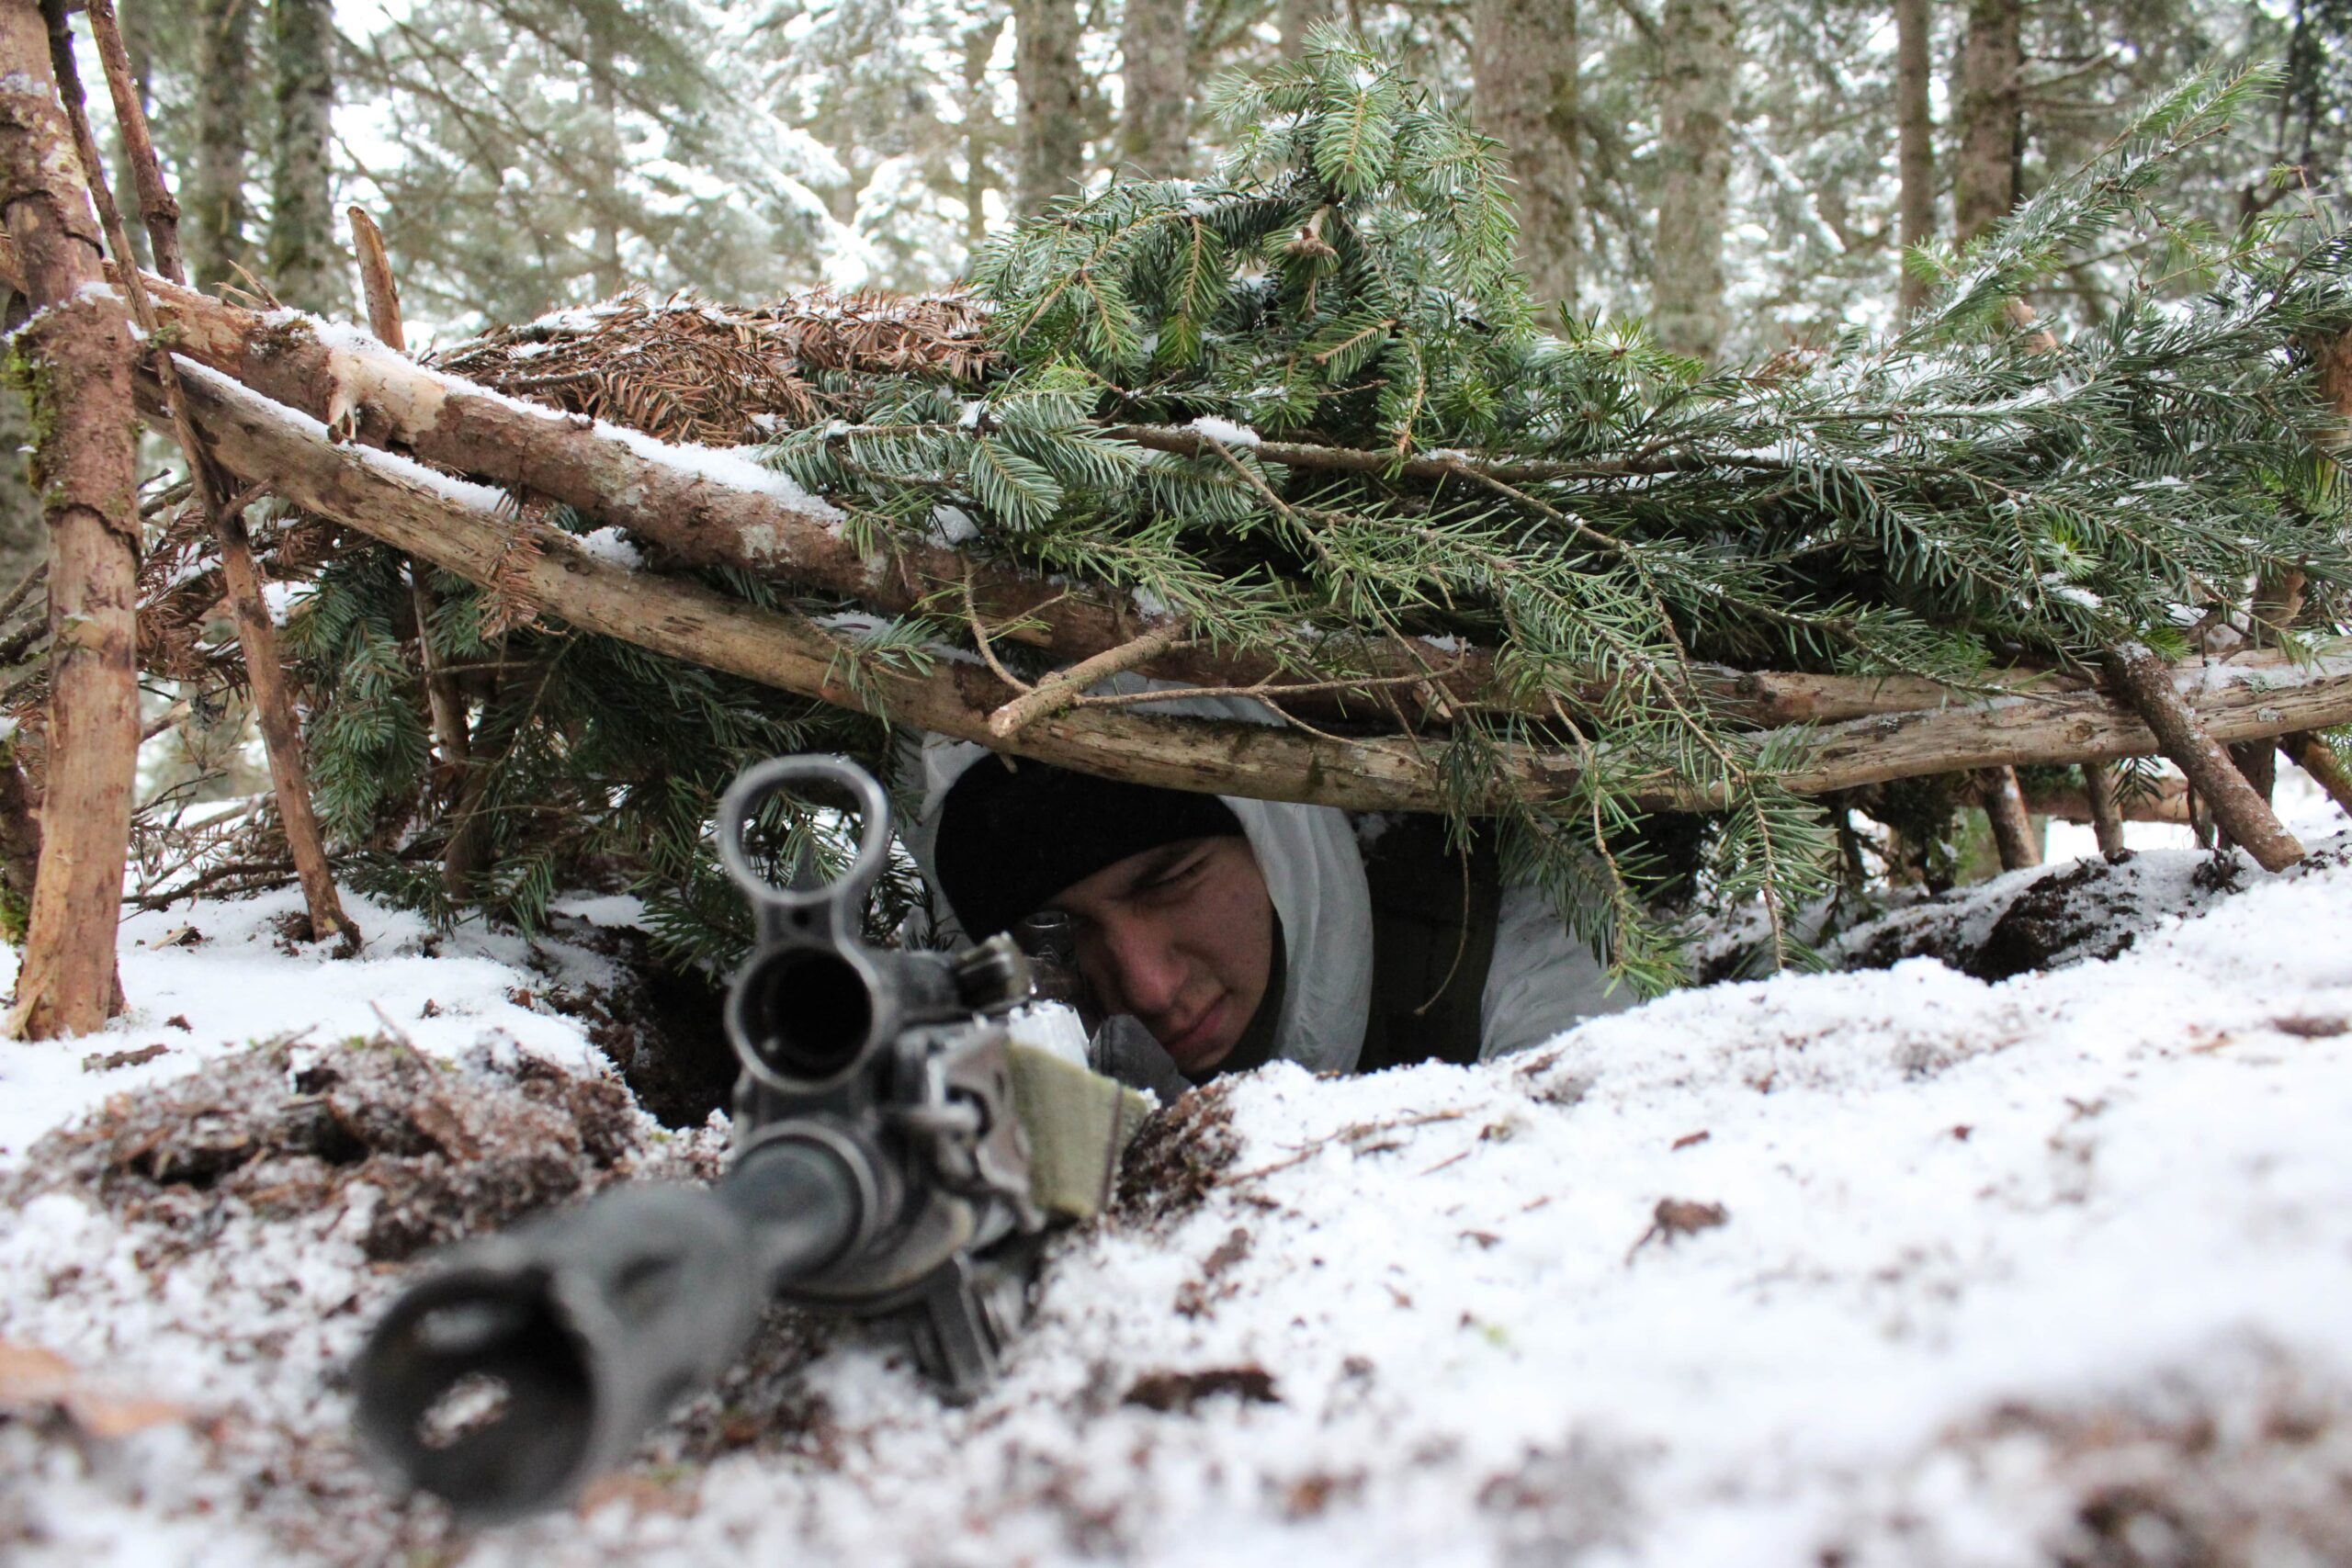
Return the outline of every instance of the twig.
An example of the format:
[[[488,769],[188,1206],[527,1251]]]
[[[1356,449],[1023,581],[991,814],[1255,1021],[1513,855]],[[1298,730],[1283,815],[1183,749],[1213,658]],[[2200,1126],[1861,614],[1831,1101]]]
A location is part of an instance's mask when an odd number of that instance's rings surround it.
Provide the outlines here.
[[[298,866],[312,926],[321,936],[338,935],[347,949],[356,951],[360,933],[341,908],[310,796],[300,733],[247,533],[240,516],[222,509],[223,485],[191,416],[173,356],[166,349],[152,355],[175,437],[187,458],[193,491],[220,545],[224,578],[292,858]],[[71,55],[70,34],[57,62],[61,95],[88,175],[87,182],[116,259],[118,282],[141,331],[153,343],[161,324],[107,181]],[[125,147],[131,152],[142,188],[164,184],[109,0],[93,0],[88,11],[117,107]],[[173,207],[168,228],[151,231],[158,262],[168,282],[185,286]]]
[[[988,729],[1000,739],[1012,736],[1028,725],[1069,706],[1091,684],[1141,665],[1189,640],[1184,623],[1172,619],[1122,645],[1110,649],[1054,675],[995,710],[988,718]]]
[[[2106,661],[2110,675],[2157,739],[2163,753],[2180,770],[2218,822],[2267,871],[2280,872],[2302,858],[2304,848],[2280,823],[2268,804],[2251,786],[2222,748],[2197,719],[2173,684],[2169,671],[2150,648],[2135,641],[2111,652]]]
[[[432,626],[436,608],[424,565],[411,556],[406,563],[413,611],[417,623],[419,653],[431,726],[437,744],[453,766],[463,771],[470,761],[470,739],[465,699],[433,646]],[[395,353],[406,353],[405,333],[397,285],[379,225],[363,207],[355,204],[346,209],[354,236],[371,333]]]
[[[971,572],[967,567],[962,580],[963,605],[974,636],[978,650],[989,670],[1007,685],[1023,694],[1030,694],[1035,689],[1016,676],[1000,661],[992,647],[985,623],[978,612],[974,599]]]
[[[12,618],[35,589],[46,580],[49,565],[45,558],[36,562],[0,604],[0,625]]]

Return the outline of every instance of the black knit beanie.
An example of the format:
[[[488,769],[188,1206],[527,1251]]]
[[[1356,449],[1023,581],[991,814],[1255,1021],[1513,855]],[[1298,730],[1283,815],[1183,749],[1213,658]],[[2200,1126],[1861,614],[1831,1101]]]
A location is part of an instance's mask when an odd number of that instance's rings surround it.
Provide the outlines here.
[[[978,942],[1007,929],[1074,884],[1128,856],[1183,840],[1240,834],[1243,829],[1231,809],[1216,795],[1110,781],[1031,760],[1012,761],[994,754],[979,759],[951,786],[940,809],[935,856],[941,888],[967,935]]]

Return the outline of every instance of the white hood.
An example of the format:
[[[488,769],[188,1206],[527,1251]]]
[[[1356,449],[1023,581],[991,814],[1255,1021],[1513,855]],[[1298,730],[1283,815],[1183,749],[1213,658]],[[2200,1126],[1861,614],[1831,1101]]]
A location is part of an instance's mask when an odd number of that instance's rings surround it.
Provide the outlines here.
[[[1349,818],[1337,808],[1221,796],[1239,822],[1257,859],[1284,936],[1286,976],[1273,1054],[1317,1072],[1344,1073],[1353,1069],[1361,1050],[1371,1003],[1373,942],[1370,896],[1360,851]],[[978,745],[930,733],[902,743],[922,791],[918,816],[902,835],[925,875],[936,886],[934,850],[938,814],[949,789],[967,769],[989,752]],[[1272,724],[1274,716],[1247,698],[1193,697],[1158,704],[1156,711]],[[1096,689],[1125,692],[1147,690],[1152,682],[1124,674]]]

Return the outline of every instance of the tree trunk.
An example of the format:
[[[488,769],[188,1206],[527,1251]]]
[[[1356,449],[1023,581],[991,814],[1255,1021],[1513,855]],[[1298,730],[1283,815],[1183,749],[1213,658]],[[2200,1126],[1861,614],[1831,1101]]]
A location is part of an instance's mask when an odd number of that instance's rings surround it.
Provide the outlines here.
[[[1897,64],[1895,89],[1899,154],[1899,231],[1905,261],[1900,267],[1900,304],[1906,316],[1925,304],[1929,288],[1925,280],[1914,276],[1906,262],[1911,248],[1931,242],[1935,232],[1935,177],[1932,112],[1930,104],[1932,22],[1931,0],[1896,0]]]
[[[197,0],[195,25],[198,32],[194,149],[187,186],[187,249],[193,278],[198,288],[210,289],[234,278],[236,267],[254,265],[249,236],[251,216],[245,195],[249,138],[247,109],[253,81],[252,18],[257,0]]]
[[[589,41],[587,63],[591,77],[592,131],[588,154],[592,174],[591,286],[597,299],[609,299],[620,293],[628,283],[620,254],[621,233],[616,209],[622,171],[622,141],[617,89],[612,64],[616,50],[611,29],[612,14],[601,6],[589,6],[582,9]]]
[[[1577,290],[1581,190],[1577,120],[1579,109],[1578,43],[1576,0],[1479,0],[1474,14],[1474,104],[1480,128],[1509,148],[1520,213],[1519,260],[1539,309],[1574,315]]]
[[[1329,19],[1332,14],[1331,0],[1279,0],[1278,14],[1281,55],[1285,59],[1295,60],[1304,53],[1306,34],[1317,23]]]
[[[1957,93],[1960,146],[1954,171],[1954,202],[1958,238],[1963,244],[2008,213],[2017,201],[2021,145],[2021,30],[2019,0],[1969,0],[1967,28]]]
[[[1190,174],[1190,112],[1192,72],[1185,0],[1126,0],[1122,39],[1125,98],[1119,146],[1125,164],[1151,178],[1181,177]]]
[[[1736,16],[1726,0],[1668,0],[1662,25],[1660,136],[1663,178],[1657,217],[1651,325],[1662,348],[1705,360],[1714,357],[1726,327],[1722,251],[1729,196],[1731,114],[1736,101],[1738,60]]]
[[[965,242],[967,256],[976,255],[987,239],[986,195],[990,186],[989,163],[999,140],[1000,128],[988,79],[988,68],[1008,18],[1001,15],[965,33],[962,73],[965,156],[964,199],[966,204]]]
[[[114,958],[140,731],[134,667],[137,525],[130,328],[119,303],[105,289],[98,236],[51,66],[49,31],[32,0],[0,3],[0,162],[8,195],[2,219],[18,249],[37,317],[16,339],[31,387],[37,438],[32,465],[51,542],[51,694],[47,739],[50,750],[40,860],[10,1032],[40,1039],[103,1027],[114,998]]]
[[[1015,75],[1017,94],[1018,204],[1023,214],[1036,214],[1054,200],[1076,191],[1084,178],[1084,133],[1081,107],[1082,85],[1078,65],[1080,18],[1074,0],[1016,0]]]
[[[269,284],[285,304],[319,314],[341,317],[350,310],[350,282],[344,258],[334,243],[331,197],[331,112],[334,99],[332,0],[271,0],[275,64],[276,139],[268,251]]]

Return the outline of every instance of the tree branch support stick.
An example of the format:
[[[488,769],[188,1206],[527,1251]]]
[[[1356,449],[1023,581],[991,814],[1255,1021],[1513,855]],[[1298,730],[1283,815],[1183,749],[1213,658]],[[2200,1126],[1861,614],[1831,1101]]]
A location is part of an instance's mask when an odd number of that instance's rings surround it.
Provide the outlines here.
[[[433,729],[438,745],[452,765],[462,770],[469,761],[469,739],[465,704],[453,678],[441,666],[432,645],[430,629],[435,606],[424,563],[411,556],[407,566],[413,606],[419,628],[419,651]],[[365,209],[355,204],[347,209],[358,256],[363,288],[372,333],[394,352],[406,353],[404,327],[396,283],[380,231]]]
[[[2110,676],[2158,739],[2161,750],[2182,772],[2198,795],[2206,802],[2216,822],[2267,871],[2280,872],[2303,858],[2304,849],[2233,764],[2227,751],[2199,723],[2173,684],[2166,667],[2145,644],[2131,643],[2109,653],[2106,661]]]
[[[2111,863],[2120,861],[2127,852],[2123,837],[2123,820],[2113,770],[2106,763],[2086,762],[2082,768],[2089,813],[2098,847],[2104,858]]]
[[[17,994],[7,1033],[41,1039],[103,1028],[114,1003],[116,940],[134,793],[138,727],[135,647],[137,516],[130,325],[105,288],[101,244],[85,191],[74,174],[77,152],[59,102],[47,27],[36,0],[0,0],[0,218],[19,251],[35,319],[18,334],[40,433],[31,463],[50,543],[50,623],[53,635],[46,807]]]
[[[1980,776],[1981,795],[2002,868],[2005,872],[2042,864],[2042,850],[2026,807],[2022,789],[2014,767],[1999,767]]]
[[[2279,738],[2278,749],[2317,783],[2347,815],[2352,815],[2352,772],[2347,772],[2332,749],[2314,732],[2299,732]]]
[[[114,0],[87,0],[86,9],[109,89],[124,146],[136,182],[142,218],[151,241],[158,273],[177,284],[187,278],[179,235],[180,209],[164,180],[140,97],[130,57],[119,23]]]
[[[247,671],[282,823],[317,941],[336,938],[346,953],[357,951],[360,933],[340,906],[310,796],[300,730],[242,511],[223,508],[224,488],[187,409],[173,357],[168,351],[152,354],[176,441],[187,460],[194,493],[220,546],[228,599]],[[57,63],[61,92],[88,172],[88,183],[118,264],[116,273],[141,331],[153,343],[161,326],[99,163],[71,55],[70,34],[63,34],[62,10],[56,10],[51,39],[64,38]],[[131,149],[141,186],[163,184],[111,6],[106,0],[94,0],[90,11],[127,147]],[[151,232],[158,261],[171,282],[181,285],[175,206],[170,233]]]
[[[1121,646],[1107,649],[1041,682],[1034,689],[1003,705],[989,716],[988,728],[998,739],[1010,737],[1035,720],[1064,710],[1091,684],[1145,664],[1186,640],[1188,634],[1182,624],[1171,620]]]

